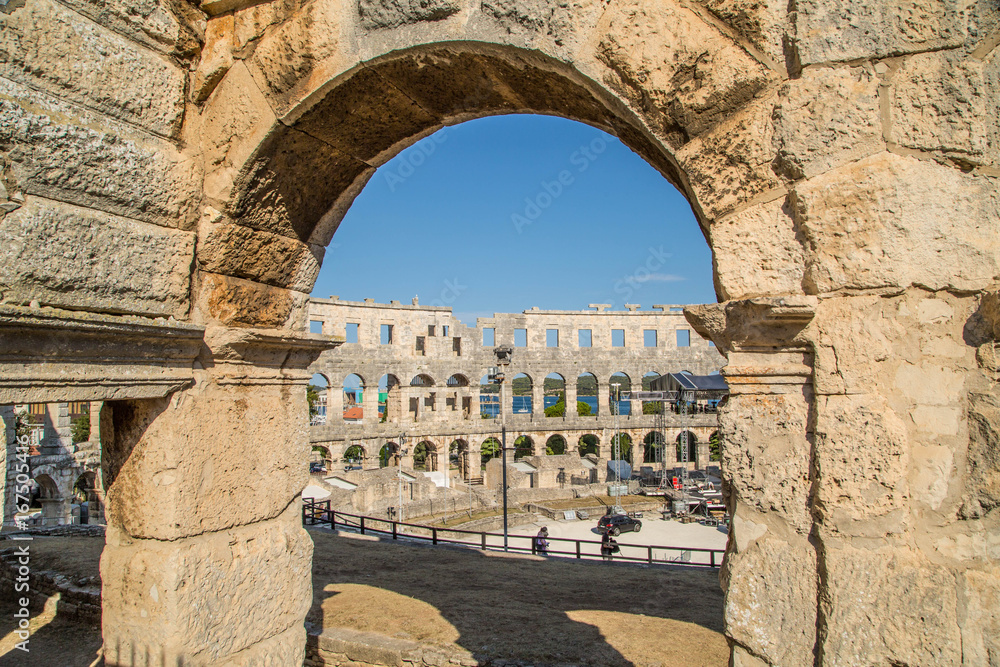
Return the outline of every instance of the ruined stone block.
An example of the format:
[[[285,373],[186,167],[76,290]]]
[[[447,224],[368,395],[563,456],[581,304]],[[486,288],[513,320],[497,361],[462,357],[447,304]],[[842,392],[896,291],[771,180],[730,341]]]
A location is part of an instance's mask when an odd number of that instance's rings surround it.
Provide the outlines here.
[[[720,298],[726,300],[745,298],[750,296],[792,294],[801,292],[804,261],[802,244],[784,197],[770,202],[756,205],[718,220],[712,224],[710,232]]]
[[[987,149],[989,128],[996,125],[1000,101],[991,98],[985,83],[985,65],[974,59],[965,58],[962,53],[945,52],[916,55],[906,59],[892,77],[892,97],[890,115],[891,128],[889,138],[899,145],[920,150],[955,152],[971,163],[979,163]]]
[[[183,57],[195,56],[201,45],[200,34],[203,30],[204,16],[186,2],[166,0],[59,0],[103,26],[150,48]]]
[[[836,166],[868,156],[884,148],[879,107],[878,90],[879,83],[872,68],[868,66],[834,68],[811,68],[803,72],[800,78],[787,82],[780,91],[774,112],[775,138],[778,149],[776,168],[788,178],[795,179],[812,177]]]
[[[961,45],[965,37],[960,3],[956,0],[890,0],[860,3],[849,0],[801,0],[796,3],[794,12],[795,32],[793,44],[797,57],[802,66],[819,63],[878,57],[933,50]]]
[[[321,246],[311,246],[287,237],[230,224],[222,224],[211,228],[204,234],[198,259],[200,265],[205,271],[233,276],[302,292],[309,292],[319,272],[324,250]]]
[[[366,29],[389,28],[428,21],[438,21],[449,17],[459,12],[462,5],[454,0],[358,0],[357,6],[361,26]]]
[[[0,76],[47,91],[56,96],[84,105],[113,117],[129,122],[162,136],[173,137],[178,133],[184,112],[183,101],[186,79],[184,71],[161,56],[150,52],[129,40],[94,24],[68,9],[49,0],[34,0],[22,8],[0,16]]]
[[[189,307],[190,269],[194,254],[194,234],[165,228],[36,198],[28,198],[25,205],[0,221],[0,293],[5,302],[26,304],[36,299],[40,304],[98,311],[184,317]]]
[[[946,289],[975,290],[1000,276],[1000,259],[992,231],[1000,217],[1000,197],[994,177],[969,175],[917,159],[882,153],[795,185],[793,196],[796,219],[806,238],[806,288],[819,293],[846,288],[861,289],[921,285],[933,290]]]
[[[193,160],[181,154],[174,145],[85,109],[0,78],[0,145],[6,145],[12,173],[22,191],[169,227],[191,228],[200,194],[198,170]]]

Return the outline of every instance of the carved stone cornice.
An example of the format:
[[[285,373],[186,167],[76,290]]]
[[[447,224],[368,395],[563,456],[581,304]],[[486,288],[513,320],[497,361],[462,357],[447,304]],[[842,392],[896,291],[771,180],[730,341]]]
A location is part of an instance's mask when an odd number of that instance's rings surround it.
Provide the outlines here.
[[[192,382],[192,364],[202,351],[204,327],[168,320],[9,305],[1,305],[0,310],[0,404],[32,402],[88,401],[163,397],[188,385]]]
[[[688,307],[684,311],[685,316],[698,333],[713,340],[729,362],[722,370],[732,394],[767,394],[796,392],[811,381],[813,373],[813,349],[805,331],[815,316],[818,299],[811,296],[800,295],[781,297],[764,297]]]
[[[303,384],[308,382],[312,374],[309,369],[321,353],[344,343],[345,337],[316,334],[307,334],[275,329],[249,329],[222,327],[209,327],[205,333],[205,342],[208,353],[202,363],[212,370],[215,380],[221,384]]]

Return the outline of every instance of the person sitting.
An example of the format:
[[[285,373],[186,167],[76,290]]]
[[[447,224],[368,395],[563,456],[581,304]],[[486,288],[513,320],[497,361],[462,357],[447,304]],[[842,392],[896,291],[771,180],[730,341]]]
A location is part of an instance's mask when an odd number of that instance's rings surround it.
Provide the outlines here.
[[[542,527],[534,538],[534,552],[540,555],[547,555],[549,544],[547,539],[548,535],[547,527]]]

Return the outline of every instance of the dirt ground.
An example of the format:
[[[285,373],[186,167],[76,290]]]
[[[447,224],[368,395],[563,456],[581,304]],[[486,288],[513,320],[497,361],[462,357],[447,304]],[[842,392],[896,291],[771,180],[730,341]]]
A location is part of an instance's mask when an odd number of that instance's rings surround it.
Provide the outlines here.
[[[458,645],[479,657],[551,664],[652,667],[720,667],[728,663],[728,648],[722,633],[722,599],[717,569],[637,566],[556,559],[417,544],[311,529],[315,545],[313,568],[314,597],[308,620],[318,627],[344,627],[445,645]],[[14,667],[88,667],[100,646],[100,628],[54,621],[43,613],[32,622],[37,626],[28,657],[13,649],[11,595],[0,595],[0,665]],[[58,569],[73,578],[96,576],[103,539],[69,537],[37,539],[32,543],[34,569]]]

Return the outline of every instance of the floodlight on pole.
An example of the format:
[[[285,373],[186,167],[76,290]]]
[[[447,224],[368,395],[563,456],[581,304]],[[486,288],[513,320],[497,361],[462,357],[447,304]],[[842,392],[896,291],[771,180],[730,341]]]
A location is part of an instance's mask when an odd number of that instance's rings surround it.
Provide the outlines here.
[[[504,382],[506,375],[506,370],[511,361],[513,348],[509,346],[498,346],[494,350],[498,366],[490,369],[492,373],[492,381],[500,385],[500,404],[499,408],[501,419],[502,478],[503,518],[504,551],[508,551],[508,500],[507,477],[507,459],[506,436],[504,402]]]

